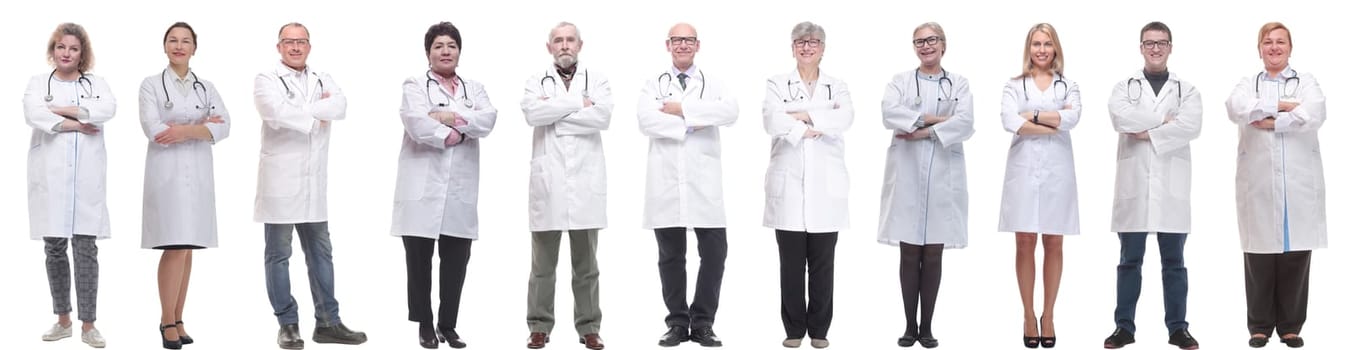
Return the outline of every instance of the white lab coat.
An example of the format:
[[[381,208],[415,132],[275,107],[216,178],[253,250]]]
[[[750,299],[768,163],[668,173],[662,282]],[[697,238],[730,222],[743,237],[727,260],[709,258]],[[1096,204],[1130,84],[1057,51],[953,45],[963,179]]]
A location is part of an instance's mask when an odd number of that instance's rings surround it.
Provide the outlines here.
[[[878,242],[890,245],[904,243],[916,245],[939,244],[948,249],[964,248],[968,241],[968,196],[963,142],[973,136],[973,100],[967,79],[962,76],[946,72],[951,85],[939,84],[942,75],[914,74],[916,70],[895,74],[886,88],[881,104],[882,124],[891,131],[881,195]],[[915,132],[915,123],[925,114],[950,117],[947,121],[929,126],[932,136],[926,139],[914,140],[899,139],[893,136]]]
[[[638,126],[642,133],[650,138],[646,176],[645,207],[643,228],[688,227],[714,228],[726,226],[722,186],[719,127],[732,125],[738,118],[739,107],[736,99],[728,94],[723,82],[715,77],[709,78],[695,67],[686,81],[687,88],[682,90],[676,77],[680,72],[669,71],[653,76],[644,86],[637,104]],[[680,102],[684,117],[663,113],[661,109],[666,101]]]
[[[1202,121],[1202,108],[1201,95],[1194,85],[1180,80],[1172,73],[1157,94],[1141,70],[1114,86],[1108,105],[1114,130],[1119,133],[1115,187],[1111,228],[1112,232],[1151,232],[1190,233],[1191,214],[1190,191],[1192,162],[1189,143],[1200,135]],[[1136,133],[1148,131],[1150,140],[1139,140],[1125,133]]]
[[[345,119],[347,101],[338,84],[328,75],[307,69],[300,73],[308,75],[303,82],[295,76],[296,72],[278,61],[273,68],[257,75],[254,84],[254,103],[263,122],[254,217],[254,221],[275,224],[287,224],[321,222],[328,221],[326,194],[329,140],[331,132],[331,121]],[[324,92],[331,94],[327,99],[321,98]],[[286,94],[287,86],[293,95]]]
[[[212,146],[228,137],[231,124],[229,114],[214,85],[204,80],[193,89],[193,75],[188,75],[186,89],[180,89],[174,81],[178,78],[172,70],[167,70],[163,75],[159,73],[146,77],[140,86],[139,101],[140,124],[148,140],[145,170],[141,247],[146,248],[169,245],[190,245],[209,248],[217,246],[217,228],[215,204]],[[214,138],[210,141],[196,140],[169,145],[161,145],[153,141],[155,135],[169,128],[167,123],[184,124],[201,123],[211,115],[219,115],[226,122],[204,124]],[[164,105],[166,100],[174,102],[172,108],[166,109]],[[168,92],[165,96],[165,82]]]
[[[608,81],[604,76],[583,66],[578,67],[569,88],[550,65],[545,71],[533,74],[525,83],[521,106],[527,124],[534,128],[529,191],[529,225],[531,231],[603,229],[607,224],[606,211],[607,186],[605,160],[600,132],[608,129],[614,105]],[[593,102],[591,107],[583,107],[585,94]]]
[[[107,158],[102,127],[115,115],[116,102],[108,85],[102,77],[86,74],[84,84],[79,81],[62,81],[45,72],[30,78],[23,100],[25,120],[33,128],[28,155],[28,200],[30,235],[33,240],[46,237],[70,238],[74,235],[94,236],[101,239],[110,237],[110,223],[106,200],[106,178]],[[100,128],[99,134],[89,135],[77,132],[56,132],[54,128],[64,121],[65,117],[52,113],[49,107],[79,106],[82,112],[76,119],[84,123],[92,123]],[[49,93],[54,98],[49,102],[44,100]]]
[[[1078,123],[1081,112],[1080,92],[1077,84],[1056,74],[1054,79],[1063,83],[1050,85],[1044,92],[1038,89],[1033,78],[1016,78],[1008,81],[1004,88],[1001,104],[1001,117],[1004,128],[1013,135],[1007,159],[999,225],[999,232],[1027,232],[1047,234],[1076,235],[1080,231],[1076,180],[1070,132]],[[1026,120],[1019,113],[1033,110],[1058,111],[1061,119],[1058,133],[1049,135],[1014,135]],[[1065,103],[1071,104],[1071,109],[1064,109]]]
[[[843,135],[853,122],[854,112],[850,94],[846,83],[821,73],[812,92],[808,94],[798,72],[794,71],[774,76],[768,80],[763,107],[764,129],[772,138],[770,159],[765,178],[765,199],[763,225],[771,229],[817,233],[837,232],[849,228],[848,194],[849,182],[845,161]],[[788,113],[798,111],[809,113],[814,125],[808,125],[791,117]],[[803,136],[807,129],[813,129],[824,134],[817,138],[807,138]]]
[[[1315,78],[1306,72],[1297,76],[1292,99],[1301,105],[1289,112],[1277,112],[1277,101],[1285,87],[1282,82],[1265,81],[1263,72],[1259,78],[1253,75],[1243,78],[1232,92],[1226,103],[1229,118],[1238,125],[1239,135],[1236,188],[1237,217],[1243,252],[1266,254],[1327,248],[1326,205],[1325,181],[1317,132],[1326,119],[1326,99]],[[1272,131],[1255,128],[1248,124],[1268,116],[1276,116],[1276,129]],[[1280,75],[1285,78],[1295,75],[1289,68]],[[1260,94],[1255,93],[1256,84],[1260,84]]]
[[[478,239],[478,205],[480,162],[479,139],[486,137],[494,128],[497,111],[491,103],[483,85],[473,80],[463,80],[464,86],[458,86],[454,94],[450,93],[446,86],[428,82],[428,74],[420,74],[407,78],[402,85],[403,99],[399,114],[404,128],[395,193],[391,234],[398,236],[409,236],[436,239],[441,235],[474,240]],[[462,133],[463,142],[447,147],[444,142],[454,129],[430,118],[429,112],[447,111],[457,113],[469,123],[456,129]],[[465,95],[471,100],[472,108],[466,106]],[[461,82],[457,79],[453,79],[454,85]]]

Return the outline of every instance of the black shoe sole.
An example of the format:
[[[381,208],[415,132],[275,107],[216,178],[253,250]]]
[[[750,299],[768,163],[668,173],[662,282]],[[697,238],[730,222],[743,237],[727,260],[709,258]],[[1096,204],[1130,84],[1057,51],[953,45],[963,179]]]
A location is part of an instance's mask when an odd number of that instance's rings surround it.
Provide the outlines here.
[[[316,343],[325,344],[336,344],[355,345],[359,345],[365,343],[368,339],[347,339],[328,336],[315,335],[312,340]]]

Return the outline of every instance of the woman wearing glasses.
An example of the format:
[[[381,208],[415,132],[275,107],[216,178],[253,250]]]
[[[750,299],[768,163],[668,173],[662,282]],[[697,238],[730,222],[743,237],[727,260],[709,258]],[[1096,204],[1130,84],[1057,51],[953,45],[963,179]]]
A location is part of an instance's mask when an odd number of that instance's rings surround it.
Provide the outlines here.
[[[190,25],[179,22],[170,26],[163,39],[163,49],[169,60],[169,67],[146,78],[140,86],[139,105],[141,125],[148,139],[144,188],[142,247],[162,250],[158,271],[159,296],[162,310],[159,330],[164,348],[175,349],[194,342],[184,329],[183,310],[192,269],[192,250],[216,247],[217,243],[212,156],[212,146],[228,136],[230,125],[229,115],[214,85],[199,78],[189,67],[189,62],[197,47],[197,36]]]
[[[1281,23],[1273,22],[1264,25],[1259,32],[1257,48],[1263,63],[1263,69],[1242,79],[1226,101],[1228,116],[1239,128],[1236,198],[1238,224],[1244,256],[1248,330],[1251,336],[1247,343],[1252,347],[1263,347],[1276,332],[1280,341],[1291,347],[1300,347],[1305,343],[1299,334],[1306,319],[1311,250],[1327,247],[1325,183],[1318,132],[1326,118],[1326,100],[1315,77],[1307,73],[1300,73],[1289,66],[1293,44],[1290,31]]]
[[[797,63],[796,70],[769,78],[763,108],[765,129],[772,138],[771,158],[766,176],[764,226],[775,230],[780,254],[781,314],[787,336],[782,345],[791,348],[799,347],[804,337],[810,335],[813,348],[828,347],[827,333],[832,319],[834,252],[839,230],[848,228],[848,176],[844,160],[843,134],[853,123],[853,110],[847,85],[840,80],[820,73],[820,62],[826,46],[824,28],[810,22],[802,22],[793,28],[791,48]]]
[[[971,96],[968,81],[963,77],[947,71],[940,64],[946,50],[946,37],[940,24],[929,22],[918,26],[913,33],[914,51],[920,62],[919,68],[894,75],[887,87],[881,104],[883,125],[892,132],[881,194],[878,242],[900,247],[900,278],[906,321],[905,333],[897,340],[900,347],[910,347],[916,342],[927,348],[937,347],[938,341],[933,337],[931,325],[934,307],[941,279],[943,250],[963,248],[967,245],[968,196],[966,186],[964,152],[962,143],[974,134]],[[921,324],[918,318],[921,300]]]
[[[1001,119],[1005,130],[1014,134],[1007,159],[999,225],[1000,232],[1015,232],[1016,248],[1016,273],[1023,310],[1023,345],[1029,348],[1055,346],[1054,309],[1063,268],[1063,235],[1075,235],[1079,233],[1077,190],[1070,131],[1078,122],[1081,111],[1080,96],[1077,83],[1063,78],[1064,58],[1057,32],[1049,23],[1041,23],[1032,27],[1026,37],[1023,56],[1023,72],[1006,83],[1001,100]],[[1033,304],[1036,272],[1035,249],[1041,236],[1044,241],[1044,282],[1043,313],[1037,318]]]

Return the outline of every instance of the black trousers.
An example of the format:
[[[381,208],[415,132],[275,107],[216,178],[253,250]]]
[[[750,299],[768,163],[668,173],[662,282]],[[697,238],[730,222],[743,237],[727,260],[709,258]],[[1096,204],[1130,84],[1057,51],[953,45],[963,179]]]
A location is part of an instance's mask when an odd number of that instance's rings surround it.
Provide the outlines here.
[[[780,260],[781,314],[787,338],[799,339],[808,334],[813,339],[827,339],[827,334],[832,320],[833,304],[834,259],[838,233],[810,233],[795,231],[776,230]],[[807,299],[807,284],[809,294]]]
[[[419,237],[402,236],[406,254],[408,306],[410,322],[428,323],[436,320],[431,310],[431,285],[432,257],[438,243],[440,250],[439,322],[435,325],[445,334],[455,330],[462,291],[466,275],[466,269],[470,256],[472,240],[441,235],[438,240]]]
[[[665,319],[666,325],[670,327],[677,326],[692,328],[708,328],[712,327],[719,304],[719,296],[728,248],[725,228],[693,228],[697,238],[700,263],[693,301],[691,305],[687,302],[687,277],[686,266],[687,244],[687,229],[682,227],[655,229],[659,252],[658,264],[664,301],[669,313]]]
[[[1269,337],[1276,329],[1279,336],[1299,333],[1306,319],[1307,309],[1311,251],[1295,251],[1278,254],[1244,254],[1245,277],[1245,285],[1248,313],[1248,329],[1251,334],[1263,334]]]

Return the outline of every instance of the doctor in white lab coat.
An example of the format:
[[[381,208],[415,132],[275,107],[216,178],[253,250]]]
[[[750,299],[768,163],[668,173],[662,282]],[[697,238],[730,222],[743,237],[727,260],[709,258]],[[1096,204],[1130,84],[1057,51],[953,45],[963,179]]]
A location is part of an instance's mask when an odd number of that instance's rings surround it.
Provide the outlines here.
[[[1027,35],[1023,58],[1023,72],[1005,84],[1001,102],[1001,119],[1005,130],[1014,134],[1007,159],[999,227],[1000,232],[1016,232],[1016,264],[1018,284],[1023,308],[1023,342],[1025,346],[1053,346],[1057,343],[1053,325],[1054,308],[1063,267],[1062,236],[1079,234],[1077,195],[1070,131],[1078,122],[1081,111],[1080,94],[1076,83],[1063,78],[1064,59],[1056,31],[1049,23],[1041,23],[1032,27]],[[1045,281],[1044,310],[1038,321],[1032,304],[1035,281],[1035,247],[1041,233],[1044,237],[1044,273]]]
[[[647,81],[637,102],[638,125],[643,134],[650,137],[646,176],[645,211],[643,229],[654,229],[659,253],[658,263],[665,305],[668,311],[665,322],[669,330],[659,340],[659,345],[672,346],[691,340],[705,346],[721,346],[721,341],[711,329],[717,309],[727,249],[726,222],[722,188],[719,128],[736,122],[739,110],[737,100],[729,95],[723,81],[707,74],[693,62],[701,44],[696,29],[687,23],[679,23],[670,28],[665,45],[672,56],[672,66]],[[686,270],[687,232],[691,228],[697,235],[700,261],[696,289],[691,306],[687,298],[687,275]]]
[[[1326,118],[1326,98],[1313,75],[1290,68],[1288,60],[1293,48],[1291,33],[1282,23],[1272,22],[1261,27],[1257,46],[1265,69],[1241,79],[1226,101],[1228,116],[1238,127],[1239,135],[1236,189],[1237,218],[1244,258],[1250,344],[1264,344],[1276,331],[1282,342],[1301,347],[1300,329],[1306,319],[1311,250],[1327,247],[1326,206],[1325,182],[1318,133]]]
[[[332,121],[345,119],[347,101],[340,87],[328,74],[314,71],[306,62],[311,49],[309,30],[301,23],[287,23],[279,29],[276,47],[281,59],[254,78],[254,103],[263,122],[254,219],[264,224],[264,264],[267,295],[280,327],[277,342],[283,348],[304,346],[299,327],[298,304],[292,295],[289,262],[292,252],[293,233],[297,231],[305,259],[315,310],[315,342],[364,343],[365,336],[342,326],[335,291],[332,245],[329,237],[326,199],[329,139]]]
[[[93,67],[94,58],[88,35],[82,26],[72,23],[64,23],[57,26],[48,42],[47,56],[54,69],[34,76],[29,80],[23,100],[25,120],[32,130],[28,160],[28,201],[30,238],[44,241],[45,264],[57,322],[42,337],[48,342],[72,336],[70,291],[72,286],[70,255],[75,256],[74,278],[79,310],[78,318],[82,321],[82,340],[92,346],[101,347],[106,343],[95,327],[99,271],[97,239],[110,238],[110,223],[106,200],[106,177],[107,159],[102,128],[116,113],[116,101],[106,81],[101,77],[85,73]],[[68,247],[75,248],[72,255],[66,253]]]
[[[1143,69],[1116,84],[1109,99],[1108,108],[1114,129],[1119,135],[1113,212],[1111,230],[1118,233],[1120,244],[1120,257],[1117,269],[1117,297],[1114,318],[1116,329],[1104,340],[1107,348],[1118,348],[1134,342],[1135,326],[1134,317],[1142,283],[1141,268],[1149,234],[1155,234],[1161,257],[1165,320],[1171,344],[1183,348],[1197,347],[1198,343],[1189,333],[1186,319],[1188,276],[1184,261],[1184,247],[1190,228],[1190,208],[1191,156],[1189,143],[1199,136],[1202,123],[1202,100],[1197,88],[1168,71],[1167,62],[1173,45],[1170,28],[1161,22],[1150,22],[1140,32],[1139,48],[1145,64]]]
[[[796,70],[769,78],[763,104],[764,129],[772,138],[770,159],[765,181],[764,226],[775,230],[780,257],[782,316],[787,337],[783,345],[799,345],[808,334],[814,345],[828,346],[827,333],[832,319],[834,251],[840,230],[847,229],[849,224],[848,199],[849,180],[845,162],[843,134],[853,123],[853,108],[849,89],[844,81],[822,74],[819,66],[826,47],[824,28],[811,22],[801,22],[791,32],[791,48],[797,63]],[[809,307],[805,293],[807,270],[809,270]]]
[[[183,307],[180,296],[186,293],[191,272],[192,250],[216,247],[217,239],[212,146],[228,137],[230,126],[229,114],[214,85],[201,79],[188,65],[197,47],[196,34],[188,23],[178,22],[170,26],[163,39],[164,51],[169,59],[169,67],[145,78],[140,86],[139,99],[140,124],[148,140],[143,205],[142,248],[163,249],[158,277],[162,313],[160,323],[165,346],[192,342],[181,323]]]
[[[434,348],[438,344],[437,331],[454,349],[466,346],[456,331],[460,301],[473,241],[478,239],[479,139],[487,137],[494,128],[497,111],[490,101],[483,85],[477,81],[467,80],[457,73],[462,45],[459,29],[449,22],[441,22],[429,27],[425,35],[424,48],[430,70],[405,79],[400,117],[404,128],[392,221],[391,234],[402,237],[406,255],[409,321],[419,322],[419,340],[424,347]],[[432,313],[431,297],[432,257],[437,245],[440,249],[438,312]]]
[[[614,106],[608,80],[599,72],[580,65],[577,60],[583,43],[576,25],[562,21],[550,31],[547,47],[554,60],[553,65],[525,80],[521,107],[527,124],[534,128],[529,190],[529,227],[532,232],[532,263],[528,300],[527,322],[531,333],[528,345],[542,347],[554,324],[553,310],[557,255],[562,232],[567,231],[571,243],[575,328],[588,348],[603,348],[603,342],[599,335],[601,317],[596,254],[598,231],[606,226],[606,180],[605,160],[600,132],[608,129]]]
[[[915,28],[912,41],[920,67],[894,75],[887,86],[881,103],[882,123],[891,133],[881,194],[878,242],[900,247],[899,275],[906,316],[906,328],[898,343],[906,347],[918,342],[929,348],[939,345],[931,329],[933,310],[941,282],[943,249],[958,249],[967,246],[968,200],[963,142],[973,135],[973,100],[967,79],[944,69],[941,64],[946,48],[946,36],[940,24],[929,22]],[[922,307],[919,321],[920,298]]]

